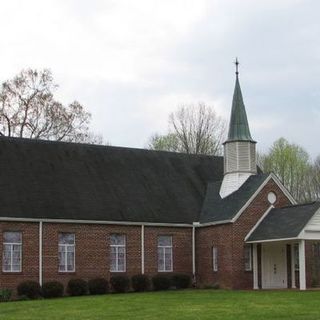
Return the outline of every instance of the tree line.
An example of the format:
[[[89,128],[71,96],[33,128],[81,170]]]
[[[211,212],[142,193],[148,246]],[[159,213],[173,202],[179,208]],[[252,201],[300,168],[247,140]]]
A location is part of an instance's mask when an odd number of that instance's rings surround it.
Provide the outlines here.
[[[76,100],[66,105],[57,100],[54,94],[58,86],[54,81],[51,71],[47,69],[41,70],[26,69],[22,71],[12,79],[3,82],[0,89],[0,135],[14,137],[41,139],[74,142],[102,144],[104,139],[90,130],[91,114]],[[194,154],[223,155],[222,143],[226,138],[226,121],[217,115],[213,107],[201,102],[197,104],[185,104],[178,107],[176,111],[170,114],[168,118],[168,131],[164,134],[157,133],[151,136],[147,143],[147,148],[151,149]],[[274,172],[298,202],[305,202],[320,199],[320,155],[313,161],[305,149],[297,144],[288,142],[284,137],[276,140],[267,152],[258,154],[258,164],[263,172]]]
[[[147,145],[149,149],[172,151],[199,154],[218,155],[222,155],[222,143],[226,137],[226,122],[220,117],[216,113],[213,108],[202,103],[196,105],[183,105],[179,107],[176,112],[170,114],[168,120],[168,132],[165,134],[154,134],[149,140]],[[288,142],[285,138],[280,138],[276,140],[266,153],[258,153],[257,160],[259,166],[264,173],[273,172],[277,176],[298,202],[302,203],[315,200],[320,200],[320,155],[313,161],[308,153],[303,147],[296,144]]]

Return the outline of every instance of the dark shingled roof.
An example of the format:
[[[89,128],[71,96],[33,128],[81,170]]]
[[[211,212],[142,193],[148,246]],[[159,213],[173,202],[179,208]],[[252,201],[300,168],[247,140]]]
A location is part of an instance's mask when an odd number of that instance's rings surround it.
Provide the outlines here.
[[[320,202],[313,202],[313,203],[290,206],[285,207],[281,208],[275,208],[271,210],[254,231],[247,240],[248,241],[270,240],[275,239],[280,239],[293,238],[297,237],[312,217],[320,207]]]
[[[68,219],[110,221],[155,222],[164,223],[191,223],[198,220],[205,196],[208,183],[221,180],[223,176],[223,157],[192,155],[127,148],[69,143],[54,142],[14,138],[2,138],[0,140],[0,217]]]
[[[219,194],[220,188],[222,181],[214,182],[209,183],[204,203],[201,214],[200,221],[201,223],[210,222],[216,222],[220,221],[231,220],[240,210],[253,195],[256,191],[267,178],[270,175],[266,174],[251,175],[247,180],[239,189],[228,196],[222,199]]]

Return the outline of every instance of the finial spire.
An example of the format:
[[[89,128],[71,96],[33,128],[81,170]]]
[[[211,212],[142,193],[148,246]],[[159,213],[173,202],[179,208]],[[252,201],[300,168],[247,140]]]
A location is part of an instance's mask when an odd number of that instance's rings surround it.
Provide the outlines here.
[[[239,71],[238,66],[239,68],[239,62],[237,56],[236,59],[234,63],[236,66],[236,75],[238,76],[239,75]]]

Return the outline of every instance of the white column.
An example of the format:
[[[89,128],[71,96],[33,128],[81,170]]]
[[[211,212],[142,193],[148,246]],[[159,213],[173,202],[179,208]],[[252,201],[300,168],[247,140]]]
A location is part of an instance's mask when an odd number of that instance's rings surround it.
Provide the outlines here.
[[[253,289],[259,289],[258,282],[258,261],[257,244],[253,244]]]
[[[295,244],[293,242],[291,245],[291,280],[292,288],[295,289],[296,287],[295,270],[295,259],[294,248]]]
[[[305,254],[305,240],[300,240],[299,245],[299,276],[300,286],[300,290],[306,290],[306,273]]]
[[[144,274],[145,272],[145,260],[144,262],[145,255],[144,250],[145,252],[144,247],[144,225],[141,225],[141,274]]]
[[[42,286],[43,278],[43,264],[42,260],[43,242],[43,235],[42,237],[43,231],[43,223],[41,220],[39,223],[39,282],[40,286]]]

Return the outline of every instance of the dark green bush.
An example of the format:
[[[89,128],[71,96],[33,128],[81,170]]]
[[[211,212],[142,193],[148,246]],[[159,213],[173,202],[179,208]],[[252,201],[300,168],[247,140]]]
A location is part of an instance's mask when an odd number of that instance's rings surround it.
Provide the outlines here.
[[[102,278],[96,278],[88,281],[88,285],[89,293],[93,295],[104,294],[106,294],[107,293],[109,288],[107,279]]]
[[[112,276],[110,280],[110,283],[112,288],[114,292],[121,293],[125,292],[129,290],[130,282],[129,278],[127,276],[123,275],[119,275],[117,276]]]
[[[42,294],[44,298],[51,298],[62,297],[64,292],[64,288],[63,284],[57,281],[51,281],[43,284],[42,289]]]
[[[163,290],[167,290],[169,289],[171,285],[171,281],[169,276],[165,275],[157,275],[152,278],[152,280],[153,286],[155,291]]]
[[[132,287],[134,291],[139,292],[147,291],[148,290],[150,286],[150,282],[149,278],[145,275],[140,274],[132,277],[131,280]]]
[[[79,296],[86,295],[88,290],[88,285],[86,281],[82,279],[71,279],[68,283],[67,292],[72,296]]]
[[[176,287],[178,289],[184,289],[190,287],[191,282],[191,278],[189,275],[185,274],[174,274],[172,277],[172,285]]]
[[[41,288],[38,282],[34,281],[25,281],[21,283],[20,283],[17,288],[18,296],[25,296],[30,299],[35,299],[40,297],[41,295]]]
[[[7,289],[0,289],[0,302],[6,302],[10,300],[11,299],[12,291],[13,290]]]

